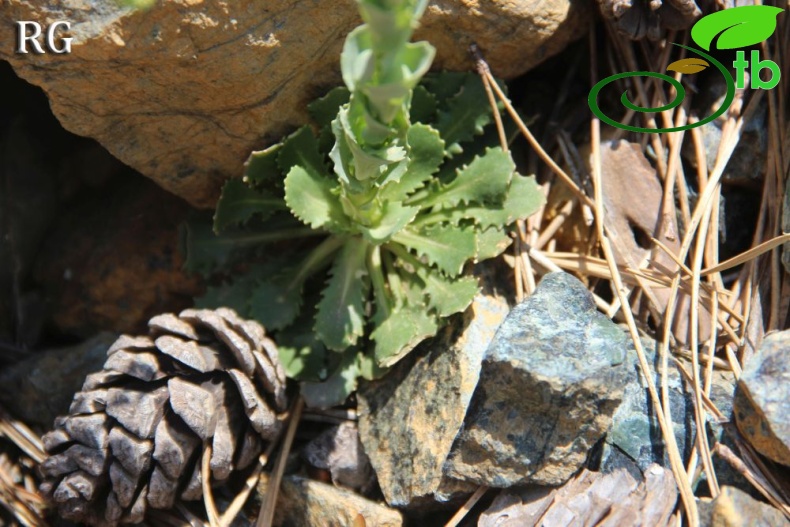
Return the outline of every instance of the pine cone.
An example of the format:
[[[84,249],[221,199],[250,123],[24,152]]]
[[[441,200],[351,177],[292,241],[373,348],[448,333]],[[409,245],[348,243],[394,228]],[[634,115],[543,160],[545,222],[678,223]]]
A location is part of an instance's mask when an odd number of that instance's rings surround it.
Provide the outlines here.
[[[275,346],[258,323],[241,319],[234,311],[225,308],[214,310],[185,310],[178,315],[162,314],[149,320],[149,336],[121,336],[110,348],[103,370],[88,376],[81,391],[76,394],[67,416],[56,418],[54,430],[42,438],[50,457],[40,465],[45,480],[40,490],[56,504],[65,518],[99,526],[141,522],[148,508],[171,509],[176,499],[193,500],[202,497],[200,462],[204,443],[212,446],[210,462],[212,482],[226,480],[233,470],[244,468],[257,459],[266,441],[274,440],[282,426],[282,414],[286,409],[285,376]]]

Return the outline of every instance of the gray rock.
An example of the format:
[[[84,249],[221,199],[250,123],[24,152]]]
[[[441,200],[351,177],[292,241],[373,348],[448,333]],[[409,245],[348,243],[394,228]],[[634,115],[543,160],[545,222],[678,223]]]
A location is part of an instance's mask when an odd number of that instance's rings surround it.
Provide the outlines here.
[[[333,483],[366,493],[375,483],[375,478],[368,457],[365,453],[361,444],[356,424],[351,422],[344,422],[325,431],[308,443],[303,451],[303,456],[312,466],[329,471]]]
[[[118,335],[107,333],[101,333],[73,347],[54,349],[35,353],[30,358],[3,369],[0,375],[0,402],[14,414],[28,424],[41,426],[48,430],[57,416],[66,414],[72,401],[74,394],[80,390],[87,374],[101,370],[106,357],[107,350]]]
[[[499,488],[528,483],[557,485],[567,481],[584,463],[590,449],[609,429],[612,415],[621,401],[628,374],[624,361],[627,347],[624,332],[603,315],[597,312],[591,295],[580,281],[566,273],[552,273],[545,276],[533,294],[513,310],[499,329],[484,358],[479,382],[459,436],[446,465],[446,473],[452,477]]]
[[[624,467],[633,475],[644,472],[653,462],[670,469],[669,460],[645,381],[640,372],[635,349],[630,340],[627,360],[630,370],[628,383],[625,389],[623,401],[614,414],[611,428],[602,447],[600,470],[608,473]],[[689,459],[696,431],[693,406],[693,394],[676,366],[670,360],[667,378],[671,413],[676,442],[683,459]],[[729,417],[732,412],[732,402],[735,385],[731,372],[713,370],[710,398],[722,413]],[[714,456],[714,468],[719,482],[744,487],[749,486],[729,465],[718,457]],[[658,342],[642,337],[642,344],[648,361],[653,368],[653,376],[656,387],[660,386],[659,363],[656,351]],[[710,419],[707,430],[709,445],[722,440],[726,445],[729,439],[724,435],[722,426]],[[687,364],[687,372],[691,369]]]
[[[778,510],[766,503],[758,501],[739,489],[727,486],[722,486],[720,495],[711,502],[700,504],[700,527],[787,527],[790,523],[785,516]]]
[[[510,310],[506,300],[500,296],[479,294],[466,312],[431,341],[426,342],[399,363],[382,380],[362,384],[358,392],[360,437],[377,475],[384,497],[390,505],[401,507],[420,507],[436,500],[445,501],[465,489],[443,477],[442,467],[461,426],[478,379],[481,360],[499,325]]]
[[[759,453],[781,464],[790,465],[790,330],[768,335],[762,343],[757,354],[747,361],[738,383],[734,405],[736,421],[739,430]]]

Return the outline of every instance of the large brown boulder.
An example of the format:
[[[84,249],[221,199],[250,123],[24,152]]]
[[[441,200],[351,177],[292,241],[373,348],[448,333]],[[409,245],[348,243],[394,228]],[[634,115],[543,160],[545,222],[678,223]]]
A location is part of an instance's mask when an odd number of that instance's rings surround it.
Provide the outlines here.
[[[223,179],[239,175],[249,151],[267,144],[306,119],[306,103],[340,81],[338,59],[344,36],[360,22],[353,1],[249,0],[160,0],[149,11],[132,11],[115,0],[53,0],[37,2],[5,0],[0,15],[0,25],[10,29],[19,21],[36,21],[45,26],[59,20],[70,21],[71,29],[59,36],[73,36],[71,54],[15,53],[17,31],[0,31],[0,59],[9,60],[19,75],[47,91],[54,113],[68,130],[97,139],[116,157],[194,205],[204,207],[213,206]],[[558,51],[585,31],[589,10],[585,2],[574,0],[437,0],[430,5],[416,38],[429,39],[438,49],[436,68],[469,69],[468,44],[477,41],[497,75],[507,78],[519,75]]]

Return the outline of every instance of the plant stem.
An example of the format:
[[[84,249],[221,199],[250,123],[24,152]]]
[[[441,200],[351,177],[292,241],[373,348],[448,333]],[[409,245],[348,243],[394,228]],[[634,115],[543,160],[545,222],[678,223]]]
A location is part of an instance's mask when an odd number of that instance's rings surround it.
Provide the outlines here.
[[[368,254],[368,270],[374,290],[375,297],[378,301],[377,306],[382,312],[385,318],[389,317],[391,310],[391,302],[386,287],[384,276],[382,269],[380,246],[371,244]]]
[[[250,245],[280,241],[291,240],[295,238],[311,237],[316,236],[326,236],[326,231],[317,230],[309,227],[295,227],[297,228],[284,229],[270,232],[250,234],[246,233],[237,235],[229,234],[216,239],[212,243],[219,245],[249,244]]]
[[[317,271],[328,264],[332,255],[348,240],[344,237],[336,236],[330,236],[325,240],[312,251],[302,263],[288,287],[288,291],[292,291],[302,285],[305,280]]]

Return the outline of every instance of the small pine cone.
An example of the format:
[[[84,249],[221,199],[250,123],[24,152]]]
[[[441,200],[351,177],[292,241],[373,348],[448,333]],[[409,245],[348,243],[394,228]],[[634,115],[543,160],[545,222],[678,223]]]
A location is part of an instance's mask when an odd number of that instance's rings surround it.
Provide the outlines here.
[[[202,496],[200,461],[204,444],[212,446],[210,462],[212,482],[226,480],[234,469],[243,469],[257,459],[266,441],[274,440],[283,425],[282,416],[287,407],[284,371],[278,359],[276,347],[258,323],[241,319],[234,311],[222,308],[215,310],[185,310],[178,315],[162,314],[149,320],[149,336],[121,336],[110,348],[103,370],[88,376],[81,390],[75,396],[67,416],[56,419],[54,429],[42,438],[49,457],[40,465],[44,480],[40,490],[54,502],[65,518],[98,526],[141,522],[148,508],[171,509],[176,499],[195,500]]]

